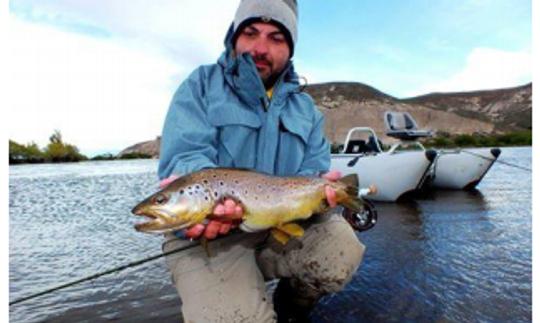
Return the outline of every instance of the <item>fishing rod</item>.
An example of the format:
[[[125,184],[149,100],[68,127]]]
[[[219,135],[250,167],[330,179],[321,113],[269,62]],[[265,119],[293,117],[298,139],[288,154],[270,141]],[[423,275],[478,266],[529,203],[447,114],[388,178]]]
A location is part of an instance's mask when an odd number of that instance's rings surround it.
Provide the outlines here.
[[[64,289],[71,286],[87,281],[95,279],[103,276],[122,271],[126,269],[146,263],[163,257],[174,253],[187,250],[200,245],[199,241],[195,241],[187,245],[156,255],[152,256],[142,259],[111,269],[88,276],[77,280],[54,287],[41,292],[40,292],[17,299],[13,301],[9,302],[9,306],[17,304],[31,299],[51,293],[58,290]]]
[[[503,161],[498,159],[490,158],[474,152],[466,150],[460,150],[465,153],[466,153],[491,161],[499,162],[499,163],[512,167],[527,171],[532,172],[532,169],[518,165],[508,162]]]
[[[138,266],[143,264],[166,256],[172,254],[190,249],[200,245],[204,248],[208,256],[210,257],[209,251],[206,239],[201,239],[181,247],[159,254],[142,259],[98,273],[67,283],[36,293],[9,302],[9,306],[33,299],[38,297],[88,281],[107,275],[119,272],[132,267]],[[360,213],[348,212],[345,208],[342,213],[346,221],[351,225],[353,229],[359,232],[365,231],[373,227],[377,222],[377,212],[373,204],[364,199],[364,208]],[[376,191],[374,187],[360,190],[359,195],[363,196]],[[227,236],[243,233],[239,230],[235,230]],[[225,238],[226,236],[215,238],[213,241]]]

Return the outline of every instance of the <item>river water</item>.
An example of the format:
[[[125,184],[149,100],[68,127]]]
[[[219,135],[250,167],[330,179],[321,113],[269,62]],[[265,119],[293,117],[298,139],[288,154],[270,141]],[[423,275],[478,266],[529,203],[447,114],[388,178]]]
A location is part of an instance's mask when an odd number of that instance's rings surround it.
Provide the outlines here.
[[[323,298],[311,317],[316,322],[529,322],[532,313],[531,258],[532,246],[531,173],[497,162],[474,192],[442,191],[430,192],[396,203],[378,203],[379,222],[372,230],[358,234],[367,248],[363,263],[350,284],[340,293]],[[10,254],[9,259],[10,301],[134,261],[160,253],[162,238],[136,232],[132,227],[136,221],[129,211],[138,201],[157,190],[156,161],[152,160],[90,162],[53,165],[18,165],[9,167]],[[145,321],[174,322],[178,320],[180,304],[163,259],[106,276],[24,302],[10,306],[10,322],[50,321],[55,322],[91,322],[113,320],[130,322]],[[500,160],[531,169],[531,147],[523,148],[503,148]]]

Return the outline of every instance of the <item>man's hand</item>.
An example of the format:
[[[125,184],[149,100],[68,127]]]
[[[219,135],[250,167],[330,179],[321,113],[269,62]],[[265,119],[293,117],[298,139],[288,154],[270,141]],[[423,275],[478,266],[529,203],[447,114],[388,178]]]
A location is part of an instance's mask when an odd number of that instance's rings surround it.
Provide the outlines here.
[[[186,230],[185,235],[189,238],[195,239],[200,237],[202,235],[208,239],[214,239],[219,235],[225,235],[233,228],[237,226],[236,220],[242,219],[243,214],[243,210],[241,206],[231,199],[227,199],[222,203],[217,204],[213,211],[213,216],[206,226],[202,224],[197,224]]]
[[[160,189],[164,189],[166,187],[172,182],[181,176],[175,175],[171,175],[170,177],[166,178],[161,181],[160,181],[159,185]]]
[[[331,187],[327,185],[325,188],[326,197],[329,205],[332,209],[333,208],[337,206],[336,196],[336,191]],[[341,178],[341,173],[338,171],[333,170],[335,171],[330,171],[320,176],[330,181],[336,181]]]

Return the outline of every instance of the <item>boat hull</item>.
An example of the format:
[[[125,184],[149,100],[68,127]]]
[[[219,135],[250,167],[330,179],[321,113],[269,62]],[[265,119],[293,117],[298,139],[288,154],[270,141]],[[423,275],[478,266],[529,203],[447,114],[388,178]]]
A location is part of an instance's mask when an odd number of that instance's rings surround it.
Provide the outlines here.
[[[444,150],[438,151],[438,156],[434,166],[434,178],[430,180],[430,185],[436,188],[461,190],[464,189],[471,189],[475,188],[485,175],[496,160],[500,153],[500,149],[496,148],[480,148],[478,149],[454,150]]]
[[[360,188],[367,188],[371,185],[375,185],[377,189],[376,194],[366,196],[365,198],[376,201],[393,202],[406,193],[417,189],[422,185],[425,178],[432,163],[428,158],[425,151],[402,151],[404,152],[382,153],[360,156],[349,154],[338,154],[332,155],[331,164],[331,169],[340,171],[343,176],[354,173],[358,175],[360,184]]]

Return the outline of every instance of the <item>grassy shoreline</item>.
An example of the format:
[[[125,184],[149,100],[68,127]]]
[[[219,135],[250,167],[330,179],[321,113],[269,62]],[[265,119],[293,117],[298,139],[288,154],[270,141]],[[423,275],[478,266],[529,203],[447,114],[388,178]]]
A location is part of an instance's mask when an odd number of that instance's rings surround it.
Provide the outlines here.
[[[137,159],[152,159],[150,155],[136,152],[132,153],[124,154],[120,156],[109,153],[103,154],[89,158],[79,152],[78,148],[72,145],[62,142],[61,136],[58,132],[55,136],[51,136],[51,142],[46,148],[42,150],[34,143],[23,145],[9,139],[9,165],[26,164],[58,163],[88,161],[116,160]],[[503,147],[532,146],[532,130],[526,130],[499,134],[471,134],[452,135],[442,132],[433,137],[419,141],[427,148],[455,148],[459,147],[463,148],[478,147]],[[331,147],[331,153],[338,153],[342,144],[334,143]]]
[[[455,148],[460,147],[464,148],[477,147],[502,147],[525,146],[532,146],[532,130],[527,130],[525,131],[519,131],[493,135],[481,134],[476,134],[470,135],[466,134],[456,135],[451,135],[447,133],[441,133],[434,137],[425,139],[421,141],[424,146],[428,148]]]
[[[467,148],[490,147],[519,147],[521,146],[528,147],[532,146],[532,130],[527,130],[525,131],[519,131],[502,134],[470,134],[451,135],[447,133],[441,132],[430,138],[426,138],[419,141],[427,148],[447,149],[454,148]],[[331,153],[340,153],[343,148],[343,143],[333,143],[331,147]],[[390,145],[382,143],[381,147],[385,150],[389,149]]]

